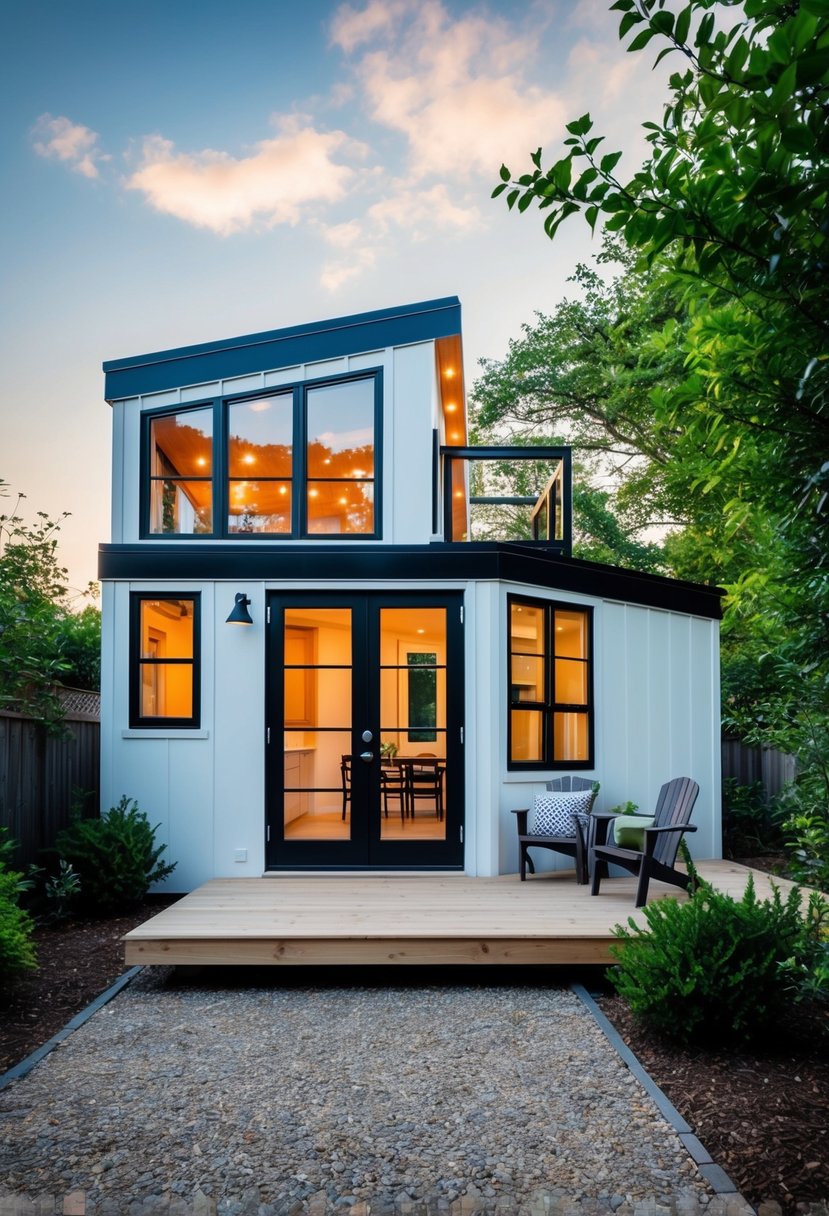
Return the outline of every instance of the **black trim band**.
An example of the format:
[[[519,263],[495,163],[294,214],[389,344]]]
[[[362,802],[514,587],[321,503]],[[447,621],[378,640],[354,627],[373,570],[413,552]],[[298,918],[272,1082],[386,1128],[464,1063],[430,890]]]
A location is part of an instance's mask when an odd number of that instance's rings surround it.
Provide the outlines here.
[[[570,558],[561,558],[545,550],[543,546],[480,542],[402,546],[398,545],[311,545],[293,541],[278,545],[268,542],[250,542],[243,545],[169,541],[163,544],[107,544],[99,546],[99,578],[105,580],[198,580],[239,579],[272,581],[347,580],[384,580],[410,582],[415,579],[505,581],[624,602],[716,620],[722,617],[721,601],[726,592],[717,588]]]

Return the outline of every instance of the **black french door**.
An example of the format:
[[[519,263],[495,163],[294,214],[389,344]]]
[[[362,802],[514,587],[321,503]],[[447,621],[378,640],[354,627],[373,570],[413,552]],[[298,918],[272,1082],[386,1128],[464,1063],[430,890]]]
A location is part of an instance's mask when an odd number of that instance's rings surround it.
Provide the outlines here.
[[[364,868],[461,868],[463,864],[463,715],[464,701],[461,593],[317,593],[270,594],[268,604],[267,679],[266,863],[269,869]]]

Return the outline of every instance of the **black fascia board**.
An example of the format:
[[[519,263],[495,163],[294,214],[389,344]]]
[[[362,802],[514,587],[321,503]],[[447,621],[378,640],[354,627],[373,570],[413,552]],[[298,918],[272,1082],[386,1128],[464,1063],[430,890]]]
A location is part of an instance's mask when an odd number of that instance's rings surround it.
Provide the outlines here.
[[[206,543],[106,544],[99,546],[99,578],[103,580],[218,580],[307,581],[323,579],[332,581],[387,580],[404,584],[416,579],[491,580],[520,583],[562,592],[568,592],[720,620],[723,589],[561,556],[537,546],[491,542],[466,542],[454,544],[347,546],[305,544],[273,545],[266,542],[240,545]]]
[[[267,332],[103,362],[106,398],[109,402],[196,384],[213,382],[259,372],[457,335],[461,333],[461,306],[457,296],[331,319]]]

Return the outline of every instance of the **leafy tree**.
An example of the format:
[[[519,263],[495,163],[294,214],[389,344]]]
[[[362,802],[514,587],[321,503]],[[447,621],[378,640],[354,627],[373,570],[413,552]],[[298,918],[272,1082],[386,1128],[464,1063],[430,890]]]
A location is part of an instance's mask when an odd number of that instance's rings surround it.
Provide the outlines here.
[[[829,755],[829,577],[826,526],[829,497],[829,322],[829,4],[820,0],[616,0],[621,35],[633,53],[658,45],[657,62],[670,54],[682,59],[682,69],[671,76],[662,121],[645,123],[650,152],[638,171],[622,174],[620,152],[605,152],[588,113],[568,124],[563,156],[545,164],[538,148],[527,171],[515,178],[505,166],[495,192],[521,213],[537,204],[551,239],[573,214],[614,235],[634,257],[634,274],[655,276],[673,313],[641,345],[647,368],[662,350],[667,360],[641,404],[652,430],[671,450],[667,478],[654,478],[658,462],[649,457],[648,476],[674,506],[685,485],[687,526],[668,539],[664,554],[677,574],[724,582],[731,594],[724,632],[726,711],[755,741],[796,746],[806,767],[793,793],[788,822],[798,841],[797,813],[809,813],[826,825],[824,855],[829,855],[829,831],[824,756]],[[651,513],[656,490],[642,500]]]
[[[817,455],[829,450],[829,277],[826,273],[829,198],[829,14],[825,0],[747,0],[741,9],[734,0],[617,0],[610,8],[621,12],[620,38],[633,34],[628,50],[639,51],[655,40],[663,44],[657,59],[678,52],[688,65],[670,78],[671,96],[660,123],[646,122],[651,153],[640,169],[625,182],[617,172],[620,152],[601,153],[589,113],[567,125],[566,154],[543,169],[541,148],[532,157],[533,169],[516,180],[505,166],[494,194],[507,193],[508,206],[524,211],[535,202],[546,213],[543,226],[551,238],[573,213],[620,236],[645,268],[670,261],[672,280],[690,319],[682,343],[686,370],[678,385],[655,387],[650,399],[657,425],[676,434],[683,454],[693,455],[697,488],[705,495],[727,484],[727,522],[735,533],[746,521],[757,499],[799,530],[799,569],[826,557],[808,509],[826,510],[829,468]],[[670,319],[664,328],[665,346],[676,346],[676,325]],[[730,28],[717,28],[716,16],[723,18],[734,15]]]
[[[51,730],[60,732],[64,713],[54,685],[81,681],[88,687],[98,687],[100,676],[100,613],[90,605],[77,615],[71,611],[71,598],[67,582],[67,571],[59,564],[57,550],[59,529],[66,512],[55,521],[42,511],[37,513],[37,523],[28,524],[20,512],[23,495],[19,495],[11,513],[0,515],[0,707],[24,712],[39,720]],[[0,481],[0,494],[7,494],[6,483]]]

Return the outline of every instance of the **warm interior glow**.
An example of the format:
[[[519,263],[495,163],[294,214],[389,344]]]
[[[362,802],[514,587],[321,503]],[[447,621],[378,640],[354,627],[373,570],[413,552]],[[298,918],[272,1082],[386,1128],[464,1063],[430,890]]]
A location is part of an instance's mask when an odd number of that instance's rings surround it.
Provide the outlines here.
[[[141,661],[140,714],[141,718],[190,718],[193,713],[194,600],[174,599],[153,600],[141,600],[140,629]]]

